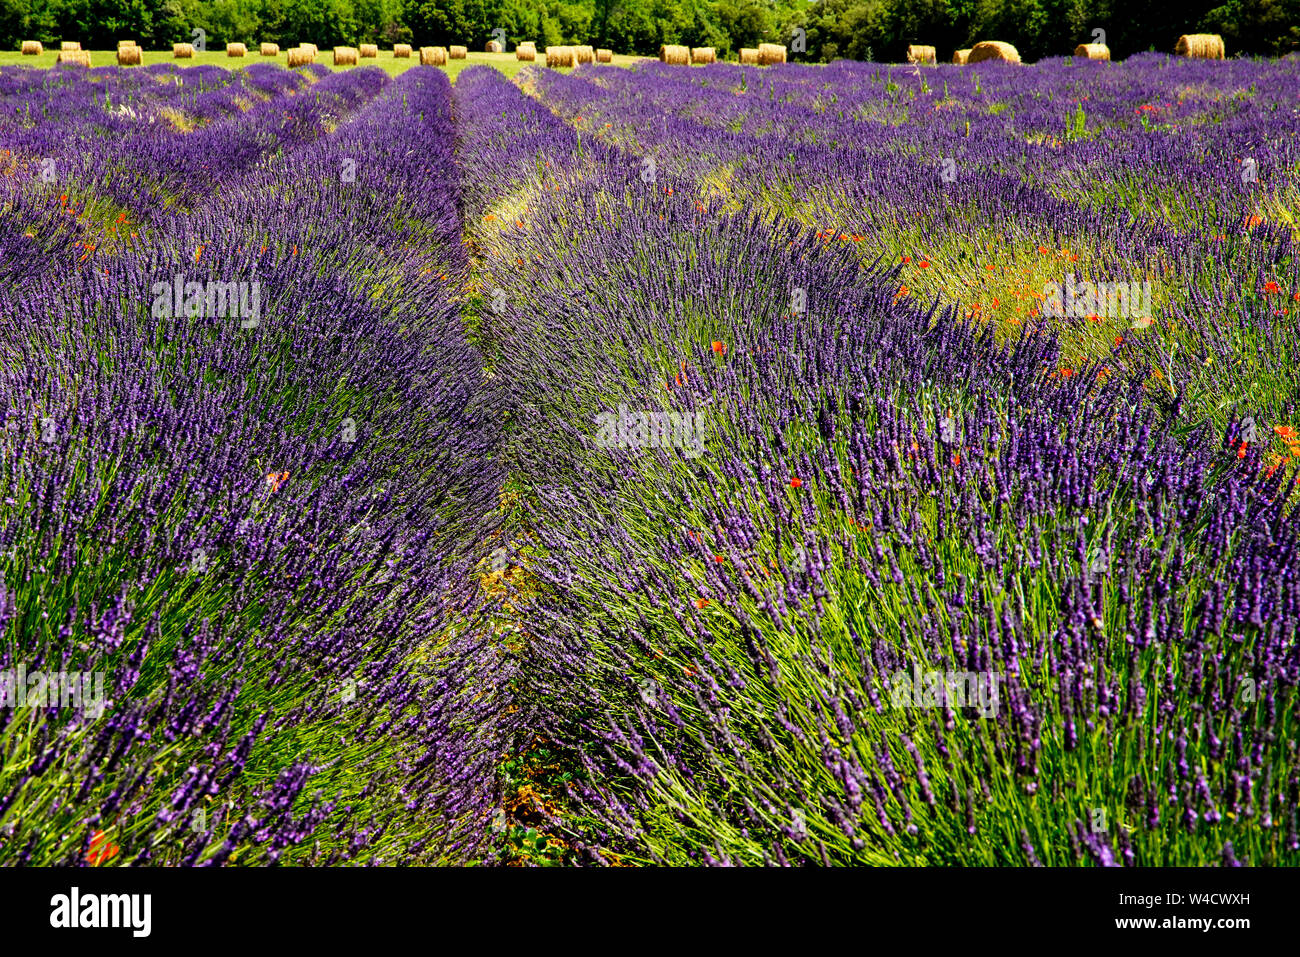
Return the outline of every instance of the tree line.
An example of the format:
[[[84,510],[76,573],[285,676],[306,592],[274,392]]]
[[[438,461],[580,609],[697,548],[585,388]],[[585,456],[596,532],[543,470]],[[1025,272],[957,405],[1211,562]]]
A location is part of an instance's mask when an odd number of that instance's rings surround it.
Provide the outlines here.
[[[13,50],[26,38],[54,44],[61,39],[78,39],[85,49],[114,49],[118,38],[130,38],[154,50],[192,39],[194,29],[202,29],[211,48],[220,49],[227,42],[336,45],[406,42],[422,45],[466,44],[479,50],[498,28],[505,31],[509,48],[522,39],[548,44],[586,43],[632,54],[656,54],[661,43],[714,47],[724,56],[765,41],[791,46],[790,59],[824,63],[837,58],[900,62],[909,43],[934,45],[943,59],[983,38],[1013,43],[1026,60],[1069,54],[1078,43],[1092,41],[1094,30],[1102,29],[1115,59],[1146,50],[1170,51],[1181,33],[1209,32],[1223,34],[1229,54],[1279,56],[1300,48],[1300,0],[977,0],[0,0],[0,43]]]

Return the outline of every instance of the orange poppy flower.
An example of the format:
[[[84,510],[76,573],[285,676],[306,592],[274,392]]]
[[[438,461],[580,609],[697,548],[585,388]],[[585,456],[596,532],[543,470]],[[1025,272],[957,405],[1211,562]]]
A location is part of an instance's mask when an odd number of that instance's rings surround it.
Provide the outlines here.
[[[284,483],[288,481],[291,473],[287,472],[269,473],[266,478],[267,482],[270,487],[271,492],[277,492]]]
[[[790,487],[796,489],[801,487],[802,483],[801,479],[797,477],[793,477],[790,481]]]
[[[1247,453],[1248,444],[1244,440],[1241,444],[1237,457],[1241,459],[1245,458]]]
[[[1274,431],[1285,440],[1295,440],[1299,434],[1294,427],[1287,425],[1278,425],[1274,427]]]
[[[1039,245],[1037,249],[1039,253],[1044,255],[1049,253],[1049,249],[1045,246]]]
[[[1264,289],[1267,294],[1278,294],[1281,292],[1279,284],[1275,281],[1270,281],[1265,283]]]
[[[98,866],[116,856],[120,850],[119,846],[109,841],[103,831],[94,831],[87,855],[87,862],[93,866]]]
[[[924,269],[929,268],[930,264],[927,260],[923,260],[917,263],[918,267]]]
[[[701,609],[705,608],[709,603],[707,599],[697,598],[694,602],[696,608]]]
[[[726,559],[724,556],[718,555],[714,555],[714,561],[717,563],[725,563]]]
[[[714,352],[718,354],[725,354],[726,346],[724,342],[720,341],[713,341],[711,345]]]

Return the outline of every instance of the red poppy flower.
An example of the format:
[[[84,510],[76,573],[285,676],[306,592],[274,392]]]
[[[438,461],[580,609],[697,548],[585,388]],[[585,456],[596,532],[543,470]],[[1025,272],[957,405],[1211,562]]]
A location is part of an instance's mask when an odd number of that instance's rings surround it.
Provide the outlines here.
[[[1269,281],[1265,283],[1264,289],[1267,294],[1278,294],[1281,292],[1279,284],[1275,281]]]
[[[790,481],[790,487],[796,489],[801,487],[802,483],[801,479],[797,477],[793,477]]]
[[[720,341],[712,341],[712,350],[718,354],[725,354],[726,346],[724,342]]]
[[[103,831],[94,831],[87,855],[87,861],[93,866],[97,866],[113,858],[120,850],[119,846],[109,841]]]

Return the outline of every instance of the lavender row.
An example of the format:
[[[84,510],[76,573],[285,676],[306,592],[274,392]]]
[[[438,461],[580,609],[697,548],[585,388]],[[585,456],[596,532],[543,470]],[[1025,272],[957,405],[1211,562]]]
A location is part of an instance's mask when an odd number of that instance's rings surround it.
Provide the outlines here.
[[[547,592],[528,606],[530,721],[569,748],[584,770],[569,794],[574,810],[551,824],[588,857],[688,863],[1285,863],[1300,853],[1294,809],[1300,781],[1293,716],[1299,668],[1293,479],[1265,470],[1238,430],[1184,429],[1176,409],[1145,401],[1140,357],[1120,376],[1093,362],[1061,376],[1061,343],[1045,333],[1000,343],[988,328],[900,297],[896,268],[871,267],[796,228],[745,216],[701,217],[696,198],[585,146],[581,179],[533,191],[526,222],[489,239],[489,273],[502,292],[500,372],[522,396],[507,451],[533,496],[528,523],[540,546],[529,564]],[[466,72],[461,101],[515,117],[527,113],[505,82]],[[479,196],[516,196],[519,182],[493,184],[486,143],[461,142],[461,163]],[[537,112],[518,138],[539,154],[570,136],[558,120]],[[943,682],[951,674],[966,682],[962,698]],[[498,130],[491,152],[511,155]]]
[[[0,552],[4,552],[2,671],[93,673],[108,677],[102,714],[27,707],[0,711],[5,758],[0,784],[0,857],[14,863],[83,863],[98,831],[122,863],[394,862],[460,860],[473,853],[491,809],[505,698],[493,688],[510,676],[477,619],[474,575],[494,505],[497,411],[450,294],[466,266],[458,237],[449,84],[439,70],[416,70],[391,83],[351,121],[283,160],[239,179],[216,204],[161,216],[145,243],[53,281],[28,282],[3,310],[6,471],[0,502]]]

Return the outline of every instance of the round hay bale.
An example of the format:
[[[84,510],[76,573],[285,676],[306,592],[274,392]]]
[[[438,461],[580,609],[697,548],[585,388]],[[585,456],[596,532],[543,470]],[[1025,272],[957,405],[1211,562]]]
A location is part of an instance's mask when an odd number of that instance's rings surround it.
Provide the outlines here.
[[[1110,52],[1108,46],[1104,44],[1080,44],[1075,48],[1073,56],[1077,58],[1093,60],[1110,61]]]
[[[247,56],[247,49],[245,43],[228,43],[226,49],[226,54],[228,58],[241,58]]]
[[[605,49],[596,49],[596,61],[599,63],[611,63],[613,54],[611,50]]]
[[[575,48],[571,46],[547,46],[546,51],[546,65],[550,68],[561,68],[566,67],[571,68],[577,65]]]
[[[691,62],[694,64],[710,64],[716,62],[716,49],[712,47],[691,48]]]
[[[393,48],[393,54],[394,58],[411,58],[412,54],[412,47],[408,44],[395,44]]]
[[[954,51],[952,59],[952,64],[962,65],[967,64],[971,49],[962,49]]]
[[[937,61],[937,52],[935,46],[915,45],[908,45],[907,52],[907,63],[920,63],[935,64]]]
[[[503,46],[498,40],[491,40],[486,43],[484,52],[489,53],[496,53],[498,54],[503,52]]]
[[[22,55],[26,56],[41,55],[43,52],[43,46],[40,41],[23,41],[21,51]]]
[[[682,45],[661,45],[659,52],[659,60],[665,64],[676,65],[690,65],[690,48]]]
[[[191,43],[175,43],[173,46],[173,57],[177,59],[185,58],[186,59],[192,59],[194,56],[194,49]]]
[[[142,61],[142,51],[140,47],[132,45],[120,47],[117,51],[117,62],[119,66],[141,65]]]
[[[315,54],[311,49],[303,47],[290,49],[287,54],[287,66],[292,69],[314,63],[315,58]]]
[[[738,55],[740,64],[759,65],[759,54],[757,48],[739,48]]]
[[[314,59],[319,53],[317,45],[310,43],[300,43],[298,48],[309,51],[313,58]]]
[[[358,53],[360,58],[378,58],[378,44],[360,44],[358,48]]]
[[[139,45],[135,42],[137,41],[127,39],[129,40],[119,40],[117,46],[119,50],[125,47],[135,47]]]
[[[268,43],[262,42],[259,51],[261,56],[265,57],[270,56],[278,56],[280,52],[279,45],[274,43]]]
[[[526,61],[531,62],[536,60],[536,46],[534,42],[530,41],[526,41],[518,44],[516,48],[516,57],[518,61]]]
[[[81,51],[60,51],[55,63],[69,65],[82,66],[87,68],[91,68],[91,58],[89,52]]]
[[[333,64],[336,66],[355,66],[358,61],[358,53],[357,49],[349,47],[339,47],[335,46],[333,50]]]
[[[454,45],[448,47],[448,59],[467,59],[467,46],[458,46]]]
[[[588,45],[574,46],[576,63],[580,64],[591,63],[595,63],[595,51],[593,47]]]
[[[787,62],[787,49],[785,45],[763,43],[758,46],[759,65],[767,65],[782,64]]]
[[[1193,58],[1216,59],[1224,59],[1226,55],[1226,50],[1224,42],[1221,36],[1216,34],[1194,34],[1180,36],[1176,44],[1174,51],[1176,55]]]
[[[1017,50],[1013,45],[999,41],[981,41],[972,47],[967,60],[968,65],[986,61],[998,61],[1019,64],[1021,60]]]
[[[81,45],[79,41],[61,41],[60,52],[72,52],[81,51]]]
[[[421,47],[419,53],[420,65],[439,66],[443,66],[447,63],[448,55],[447,49],[442,47]]]

